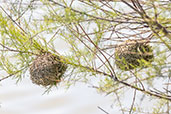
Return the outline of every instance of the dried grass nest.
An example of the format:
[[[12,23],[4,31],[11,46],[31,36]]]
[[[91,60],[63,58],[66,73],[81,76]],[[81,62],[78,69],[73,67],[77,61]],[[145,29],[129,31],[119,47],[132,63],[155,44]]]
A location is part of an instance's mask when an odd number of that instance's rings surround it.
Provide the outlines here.
[[[123,43],[119,44],[115,50],[115,56],[116,62],[117,68],[118,66],[121,70],[125,70],[125,71],[137,68],[138,67],[148,67],[149,64],[153,61],[154,57],[152,48],[147,42],[147,40],[128,40]]]
[[[67,68],[67,66],[62,60],[59,56],[54,55],[48,52],[46,53],[45,53],[41,55],[36,57],[34,61],[33,59],[33,62],[30,67],[30,78],[34,84],[40,85],[44,86],[55,85],[62,80],[61,79],[61,78],[64,74]]]

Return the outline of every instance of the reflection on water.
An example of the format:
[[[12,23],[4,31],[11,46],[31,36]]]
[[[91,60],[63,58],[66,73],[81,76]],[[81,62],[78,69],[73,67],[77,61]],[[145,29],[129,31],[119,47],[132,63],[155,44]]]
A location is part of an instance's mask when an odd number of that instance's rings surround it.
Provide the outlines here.
[[[104,112],[100,111],[97,107],[97,106],[101,106],[105,108],[105,109],[109,108],[112,103],[111,98],[100,95],[93,89],[91,89],[80,84],[75,86],[76,87],[72,87],[68,90],[67,91],[61,87],[61,88],[56,89],[55,87],[49,94],[42,95],[45,90],[45,89],[31,83],[31,82],[28,78],[24,78],[22,81],[17,84],[15,84],[16,80],[8,79],[1,82],[0,90],[0,104],[1,102],[0,114],[104,114]]]

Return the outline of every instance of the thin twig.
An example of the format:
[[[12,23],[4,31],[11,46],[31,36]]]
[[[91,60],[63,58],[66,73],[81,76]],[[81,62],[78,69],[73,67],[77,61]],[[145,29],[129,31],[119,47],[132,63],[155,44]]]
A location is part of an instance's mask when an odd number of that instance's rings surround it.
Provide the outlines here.
[[[124,109],[122,108],[122,104],[120,100],[120,98],[118,94],[119,93],[115,93],[116,96],[121,110],[122,114],[124,114]]]
[[[0,7],[3,11],[10,19],[12,21],[22,30],[24,34],[27,34],[27,32],[25,32],[25,30],[12,18],[5,10],[1,5]]]
[[[28,67],[25,67],[21,69],[11,74],[10,74],[7,76],[0,79],[0,82],[6,79],[15,75],[20,72],[26,68]]]
[[[12,49],[6,46],[1,43],[0,42],[0,46],[1,46],[7,50],[3,50],[5,51],[9,51],[22,53],[29,53],[34,55],[38,55],[32,52],[26,51],[24,51]],[[1,51],[3,51],[2,49]]]
[[[111,19],[113,20],[109,19],[107,19],[105,18],[99,17],[92,15],[85,13],[87,12],[82,12],[72,8],[70,8],[71,10],[77,13],[85,15],[89,17],[97,19],[106,21],[111,22],[121,23],[125,23],[138,24],[146,24],[143,22],[132,22],[124,21],[118,20],[120,21],[115,20]],[[55,1],[51,0],[48,1],[51,2],[55,4],[64,8],[68,8],[67,7]]]
[[[131,114],[132,111],[135,103],[136,93],[137,90],[134,90],[134,94],[132,104],[130,109],[129,114]]]
[[[105,113],[105,114],[109,114],[109,113],[99,106],[98,105],[98,109],[99,109]]]

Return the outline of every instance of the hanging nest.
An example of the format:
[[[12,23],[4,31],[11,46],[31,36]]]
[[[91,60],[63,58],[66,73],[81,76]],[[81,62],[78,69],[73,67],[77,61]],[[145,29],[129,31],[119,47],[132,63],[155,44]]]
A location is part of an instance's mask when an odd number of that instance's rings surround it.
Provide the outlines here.
[[[115,56],[116,62],[117,68],[118,66],[121,70],[125,70],[125,71],[137,68],[138,67],[148,67],[151,62],[152,62],[154,57],[152,48],[151,47],[147,42],[147,40],[128,40],[123,43],[118,45],[116,49],[115,50]]]
[[[67,68],[67,65],[64,63],[63,62],[59,56],[53,55],[52,54],[48,52],[49,53],[45,53],[39,56],[38,55],[36,59],[35,59],[30,67],[30,76],[32,77],[30,77],[33,83],[35,84],[44,86],[55,85],[62,80],[61,79],[61,78],[65,72]]]

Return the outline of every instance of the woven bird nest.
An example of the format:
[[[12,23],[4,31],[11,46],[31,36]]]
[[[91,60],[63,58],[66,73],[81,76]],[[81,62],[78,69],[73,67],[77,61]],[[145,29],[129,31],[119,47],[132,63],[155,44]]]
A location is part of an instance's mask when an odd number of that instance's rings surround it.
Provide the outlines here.
[[[148,67],[148,65],[152,62],[154,57],[152,48],[151,47],[147,42],[147,40],[128,40],[123,43],[118,45],[116,49],[115,50],[115,55],[116,63],[117,67],[118,67],[122,70],[129,70],[134,69],[138,67]]]
[[[30,67],[30,76],[32,77],[30,77],[33,83],[35,84],[44,86],[55,85],[59,82],[60,82],[61,78],[66,70],[67,69],[67,65],[66,64],[62,62],[61,58],[58,56],[53,55],[50,53],[44,53],[43,55],[37,56],[37,58],[35,59]]]

